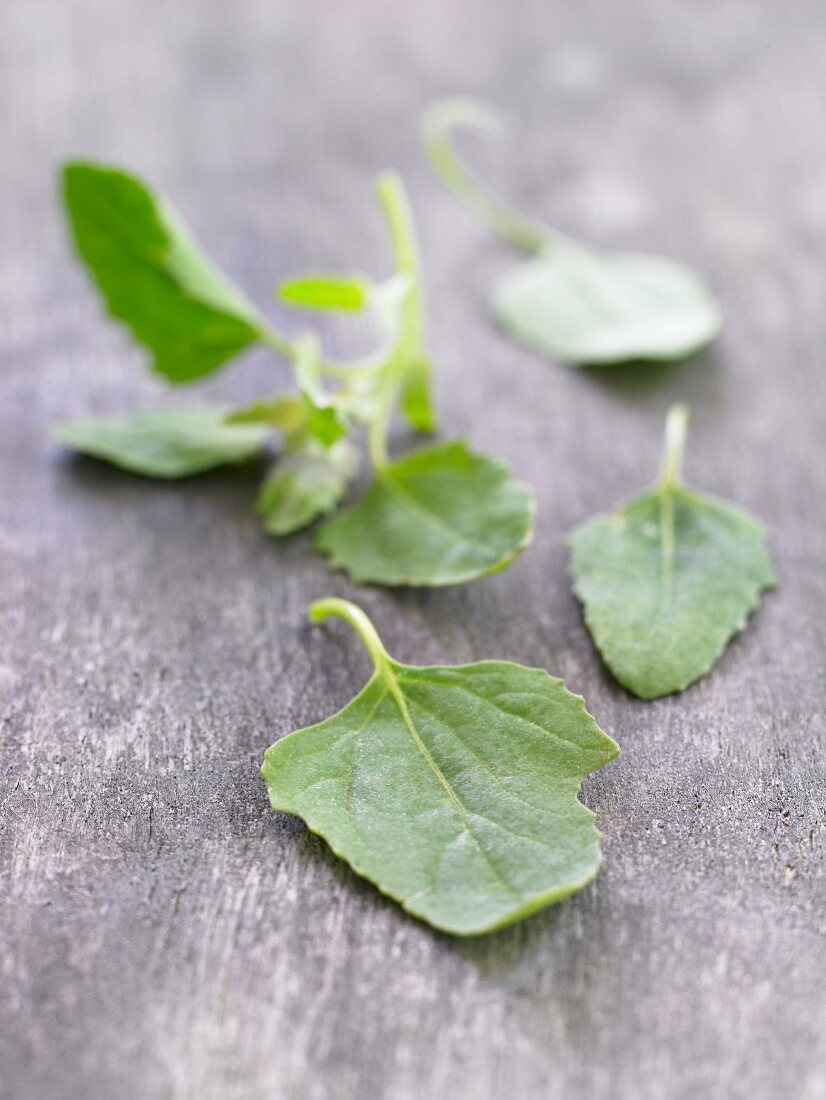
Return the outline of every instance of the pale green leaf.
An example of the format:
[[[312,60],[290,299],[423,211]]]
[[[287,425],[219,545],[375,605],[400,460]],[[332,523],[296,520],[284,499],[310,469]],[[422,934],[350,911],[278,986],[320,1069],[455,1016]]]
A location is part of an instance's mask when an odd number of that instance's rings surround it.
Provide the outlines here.
[[[207,259],[167,201],[137,177],[117,168],[86,162],[70,162],[63,167],[63,195],[77,250],[85,261],[112,315],[127,324],[136,338],[153,354],[153,368],[172,382],[188,382],[214,372],[228,360],[262,338],[262,323],[251,303]]]
[[[174,479],[196,474],[223,465],[240,463],[259,456],[271,431],[262,424],[232,424],[223,408],[204,409],[137,413],[119,417],[80,420],[53,425],[50,430],[54,439],[75,451],[99,458],[126,470],[152,477]]]
[[[720,310],[704,283],[693,272],[667,260],[645,256],[600,253],[584,248],[554,230],[516,212],[488,191],[482,182],[465,167],[452,145],[452,131],[465,128],[488,134],[501,130],[500,119],[483,104],[467,99],[448,99],[432,105],[424,118],[424,137],[429,158],[436,172],[465,205],[502,238],[537,257],[503,278],[494,297],[494,310],[501,323],[514,337],[550,355],[579,364],[613,364],[633,360],[673,360],[691,355],[713,339],[721,325]]]
[[[319,532],[318,547],[330,556],[332,567],[345,569],[355,581],[392,585],[437,586],[461,583],[503,569],[531,542],[535,504],[530,488],[513,480],[507,469],[495,460],[470,452],[464,443],[458,441],[419,450],[380,469],[360,503],[326,521]]]
[[[544,671],[502,661],[487,661],[461,666],[415,667],[396,662],[387,655],[366,616],[352,605],[332,598],[313,607],[316,621],[332,614],[346,618],[361,634],[375,662],[375,673],[355,699],[332,718],[283,738],[266,752],[262,771],[274,809],[299,815],[342,858],[413,915],[456,935],[476,935],[497,930],[579,890],[595,876],[601,859],[594,814],[578,800],[582,779],[615,758],[619,747],[598,728],[581,699]]]
[[[297,395],[282,395],[259,401],[248,407],[237,410],[227,418],[231,423],[260,423],[269,425],[283,434],[286,448],[291,449],[304,449],[310,436],[327,448],[344,437],[347,431],[334,398],[327,395],[322,388],[318,368],[317,343],[313,337],[304,336],[297,339],[293,345],[296,355],[294,373],[301,392]]]
[[[525,343],[564,360],[582,364],[612,364],[635,360],[663,361],[683,358],[701,349],[718,333],[721,322],[719,309],[704,284],[692,271],[672,262],[648,256],[600,254],[561,243],[502,278],[494,300],[496,315],[507,330]]]
[[[356,451],[344,440],[327,448],[315,447],[307,450],[289,451],[278,460],[265,480],[258,495],[256,509],[267,532],[276,535],[285,535],[299,530],[333,509],[340,501],[357,469]]]
[[[744,628],[748,616],[758,605],[761,593],[775,582],[762,526],[744,510],[686,488],[678,476],[685,412],[677,407],[669,414],[669,455],[664,476],[655,488],[582,525],[571,535],[572,567],[576,593],[584,605],[585,619],[600,653],[617,680],[639,697],[649,699],[682,690],[708,672],[733,636]]]
[[[278,288],[278,296],[281,301],[291,306],[316,310],[326,310],[361,311],[369,304],[371,287],[370,281],[359,275],[342,276],[324,275],[319,274],[300,277],[285,282]]]

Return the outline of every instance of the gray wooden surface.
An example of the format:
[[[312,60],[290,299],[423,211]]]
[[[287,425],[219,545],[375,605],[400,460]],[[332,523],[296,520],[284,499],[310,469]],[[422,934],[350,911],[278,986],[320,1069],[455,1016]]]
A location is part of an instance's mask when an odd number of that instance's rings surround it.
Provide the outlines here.
[[[535,3],[494,0],[184,2],[3,0],[0,10],[0,599],[0,814],[0,1094],[4,1100],[324,1100],[796,1098],[826,1098],[824,511],[826,371],[826,7],[812,3]],[[250,511],[258,472],[220,474],[166,487],[65,457],[43,437],[50,419],[164,401],[252,397],[286,381],[285,367],[262,352],[197,392],[169,394],[142,370],[143,356],[109,323],[68,251],[54,197],[54,164],[73,153],[127,162],[167,189],[217,259],[266,307],[271,285],[291,270],[334,267],[387,271],[389,255],[372,188],[376,172],[393,165],[407,178],[422,238],[444,436],[462,434],[505,459],[537,488],[540,508],[535,545],[503,575],[454,590],[412,593],[360,590],[327,573],[308,536],[268,541]],[[507,657],[562,674],[622,746],[624,755],[584,787],[606,837],[601,876],[579,896],[510,930],[479,941],[455,941],[413,921],[350,872],[296,820],[270,814],[257,765],[269,742],[342,706],[365,679],[368,663],[345,628],[309,628],[308,602],[327,593],[355,596],[373,615],[392,652],[413,663]],[[646,705],[630,699],[600,668],[566,580],[565,531],[654,476],[665,408],[678,398],[694,411],[686,472],[696,484],[752,508],[770,526],[781,584],[709,678],[683,695]],[[578,373],[508,345],[487,322],[482,303],[494,277],[517,258],[474,224],[430,176],[417,144],[417,114],[433,96],[459,90],[484,96],[512,114],[513,139],[494,148],[468,144],[480,167],[526,209],[592,242],[658,251],[700,266],[720,292],[728,327],[715,349],[684,366]],[[357,350],[368,335],[336,322],[326,336],[340,355]]]

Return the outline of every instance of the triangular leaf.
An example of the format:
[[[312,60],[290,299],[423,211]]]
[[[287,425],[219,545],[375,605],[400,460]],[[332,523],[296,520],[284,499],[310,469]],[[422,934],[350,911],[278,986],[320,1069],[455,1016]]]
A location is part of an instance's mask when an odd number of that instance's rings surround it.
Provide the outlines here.
[[[387,585],[437,586],[461,583],[505,568],[529,543],[533,533],[534,499],[530,488],[513,480],[506,467],[494,460],[469,451],[465,444],[458,441],[419,450],[382,468],[359,503],[326,521],[319,532],[318,547],[330,556],[333,567],[345,569],[354,580]]]
[[[461,666],[415,667],[396,662],[386,654],[371,624],[357,607],[332,598],[314,606],[316,621],[334,613],[350,620],[364,639],[377,667],[373,676],[353,701],[332,718],[283,738],[267,751],[262,769],[273,808],[301,816],[312,830],[325,838],[334,852],[412,914],[445,931],[460,935],[476,935],[499,929],[577,891],[593,878],[601,861],[594,815],[577,800],[583,777],[608,763],[620,751],[563,683],[543,671],[497,660]]]
[[[261,424],[232,424],[225,409],[216,408],[201,409],[136,413],[121,417],[90,419],[53,425],[50,430],[53,438],[73,450],[102,459],[118,467],[151,477],[174,479],[197,474],[221,465],[238,463],[258,457],[271,431]]]
[[[646,700],[682,690],[709,671],[733,635],[744,628],[748,615],[757,607],[761,592],[775,584],[762,526],[744,510],[686,488],[677,477],[686,411],[675,407],[668,416],[669,457],[665,475],[656,488],[626,502],[608,515],[598,516],[578,528],[571,536],[572,568],[576,593],[584,605],[586,622],[600,652],[615,678],[633,693]]]
[[[154,369],[172,382],[186,382],[209,375],[246,347],[262,339],[262,323],[253,306],[237,288],[233,287],[203,254],[167,201],[136,177],[120,169],[87,162],[71,162],[63,167],[63,194],[76,246],[89,268],[112,315],[127,324],[136,338],[152,352]]]

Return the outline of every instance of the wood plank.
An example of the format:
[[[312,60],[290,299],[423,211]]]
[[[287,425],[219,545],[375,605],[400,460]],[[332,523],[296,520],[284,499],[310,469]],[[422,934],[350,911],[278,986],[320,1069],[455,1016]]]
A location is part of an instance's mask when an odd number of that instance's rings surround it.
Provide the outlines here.
[[[682,1098],[826,1098],[824,519],[826,147],[821,139],[826,82],[826,11],[776,0],[649,3],[429,0],[407,5],[256,0],[240,4],[80,0],[6,0],[0,8],[0,592],[4,626],[0,636],[0,1094],[10,1100],[152,1100],[497,1099],[678,1100]],[[302,268],[386,271],[390,261],[372,188],[376,173],[395,165],[408,182],[423,242],[443,436],[463,435],[505,459],[537,488],[540,510],[535,546],[505,574],[454,590],[406,593],[355,589],[311,551],[311,537],[267,540],[250,510],[258,472],[217,474],[178,485],[158,485],[63,456],[43,436],[54,418],[202,398],[247,399],[287,383],[285,366],[258,352],[198,393],[169,393],[142,370],[143,356],[106,320],[67,248],[54,198],[55,163],[78,153],[132,164],[169,192],[217,259],[265,306],[275,281]],[[296,820],[270,814],[257,766],[270,741],[343,705],[368,673],[365,658],[342,630],[309,627],[306,605],[328,592],[358,599],[398,658],[418,663],[508,657],[562,674],[624,750],[584,791],[605,835],[605,867],[592,887],[565,903],[495,937],[463,942],[430,932],[358,879]],[[682,696],[644,705],[629,698],[600,667],[569,588],[564,535],[574,524],[635,490],[656,471],[664,410],[676,399],[693,408],[686,474],[700,487],[748,506],[769,525],[781,583],[711,676]],[[458,90],[484,96],[513,117],[513,141],[467,152],[522,207],[593,243],[663,252],[705,270],[725,305],[727,330],[715,349],[686,365],[577,373],[507,344],[486,319],[483,297],[515,256],[475,225],[431,176],[417,144],[417,114],[433,96]],[[326,331],[338,354],[354,351],[364,335],[340,324]]]

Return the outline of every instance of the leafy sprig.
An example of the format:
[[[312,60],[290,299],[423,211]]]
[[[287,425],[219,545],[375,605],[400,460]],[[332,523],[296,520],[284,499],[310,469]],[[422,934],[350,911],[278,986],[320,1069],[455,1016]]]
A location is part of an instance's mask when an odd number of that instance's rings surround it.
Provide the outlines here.
[[[87,162],[71,162],[63,170],[63,195],[75,243],[110,311],[151,352],[153,369],[173,385],[193,382],[213,374],[254,344],[263,344],[292,362],[297,392],[272,396],[240,409],[150,413],[56,425],[52,434],[66,445],[146,476],[181,477],[260,454],[273,436],[281,437],[281,453],[264,480],[256,505],[267,531],[278,535],[294,532],[337,508],[358,468],[357,435],[363,431],[375,478],[362,503],[351,509],[339,524],[322,527],[318,544],[358,580],[387,584],[442,585],[471,579],[504,567],[529,542],[533,524],[533,496],[494,461],[471,453],[461,444],[432,447],[393,463],[387,451],[388,428],[397,407],[417,432],[435,431],[431,362],[425,340],[422,277],[411,211],[401,179],[391,172],[379,177],[378,192],[394,251],[396,270],[388,280],[375,283],[360,275],[304,275],[280,286],[279,299],[298,308],[348,311],[373,310],[384,334],[380,347],[356,362],[338,362],[324,356],[318,339],[310,332],[291,339],[274,327],[206,257],[168,201],[139,178],[121,169]],[[405,477],[412,465],[419,477]]]
[[[504,277],[493,295],[493,310],[500,323],[516,338],[547,354],[578,364],[616,364],[633,360],[676,360],[692,354],[714,339],[721,325],[720,310],[703,281],[688,268],[660,258],[630,254],[611,254],[594,251],[541,223],[525,217],[494,196],[476,176],[466,168],[452,145],[454,131],[466,129],[490,135],[502,133],[501,120],[485,105],[468,99],[451,99],[435,103],[424,116],[423,131],[425,147],[434,170],[459,199],[499,236],[532,255],[533,260]]]

